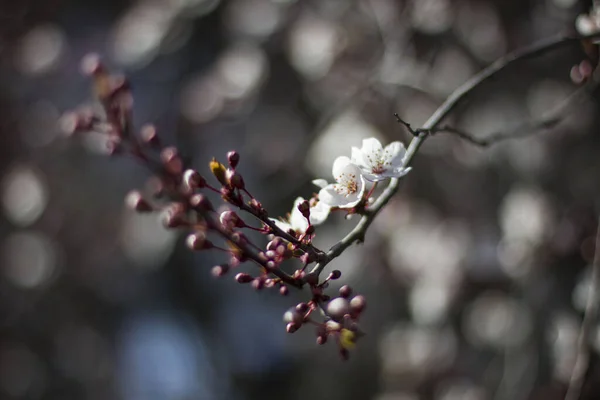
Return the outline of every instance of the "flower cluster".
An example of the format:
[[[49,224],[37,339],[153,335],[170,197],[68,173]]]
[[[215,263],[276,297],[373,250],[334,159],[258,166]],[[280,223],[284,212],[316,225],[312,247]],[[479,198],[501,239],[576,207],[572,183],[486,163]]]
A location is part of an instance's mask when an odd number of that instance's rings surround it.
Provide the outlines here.
[[[176,147],[163,144],[154,126],[146,125],[137,131],[133,129],[132,118],[133,95],[126,79],[110,73],[96,55],[85,57],[82,65],[85,73],[91,77],[99,107],[83,107],[65,114],[60,122],[68,134],[84,134],[91,132],[104,135],[109,155],[129,155],[153,172],[144,191],[134,189],[126,196],[125,203],[131,209],[141,213],[159,212],[165,228],[187,231],[186,244],[191,251],[220,251],[227,257],[224,262],[212,267],[211,274],[216,277],[232,275],[239,284],[248,284],[256,290],[275,289],[282,295],[287,295],[290,288],[309,288],[310,298],[287,311],[284,316],[287,331],[291,333],[308,324],[316,326],[317,343],[322,344],[333,338],[341,355],[346,358],[361,334],[357,324],[366,304],[364,296],[352,294],[352,289],[345,284],[333,299],[325,293],[331,281],[339,279],[343,273],[335,269],[324,279],[319,278],[324,266],[335,257],[313,246],[314,226],[323,223],[331,212],[337,210],[360,213],[366,206],[368,198],[378,181],[401,177],[409,171],[403,164],[405,149],[399,141],[384,148],[377,139],[364,139],[362,148],[352,148],[352,158],[340,157],[333,164],[334,184],[319,178],[313,182],[320,188],[319,193],[308,200],[298,197],[286,221],[271,219],[260,201],[252,195],[246,186],[240,165],[241,157],[237,150],[227,153],[225,164],[213,159],[207,166],[213,181],[188,165]],[[250,261],[259,266],[257,273],[235,272],[239,265]],[[295,259],[300,264],[292,273],[282,268],[283,263]],[[247,235],[248,231],[260,233],[269,239],[258,243]],[[227,206],[225,211],[219,212],[211,199],[217,197]],[[257,221],[251,224],[241,216],[241,211]],[[367,181],[372,184],[371,192],[365,196]],[[310,264],[317,264],[309,270]]]
[[[400,178],[409,172],[411,168],[405,166],[404,159],[406,152],[404,145],[398,141],[392,142],[384,148],[377,138],[363,139],[362,148],[352,147],[351,158],[340,156],[333,163],[332,174],[336,183],[329,183],[324,179],[317,179],[312,182],[321,189],[316,197],[311,199],[309,207],[303,211],[301,206],[305,200],[301,197],[297,198],[288,219],[284,221],[273,220],[280,228],[296,234],[303,235],[314,226],[324,222],[332,209],[354,209],[365,204],[372,190],[365,197],[365,190],[368,182],[372,183],[373,190],[376,183],[389,178]]]

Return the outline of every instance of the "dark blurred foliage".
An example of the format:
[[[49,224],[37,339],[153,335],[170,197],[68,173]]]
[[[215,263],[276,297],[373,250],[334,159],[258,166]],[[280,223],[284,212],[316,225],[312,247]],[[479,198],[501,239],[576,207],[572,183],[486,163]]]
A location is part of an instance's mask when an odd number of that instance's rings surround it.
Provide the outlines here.
[[[564,122],[550,132],[480,150],[453,136],[438,135],[425,143],[399,194],[372,225],[364,245],[353,247],[331,265],[343,271],[342,280],[369,297],[363,328],[367,333],[345,364],[332,346],[318,347],[307,327],[289,336],[280,317],[287,308],[305,298],[298,292],[286,298],[210,277],[210,267],[222,261],[219,254],[196,256],[183,247],[181,237],[163,229],[155,215],[141,216],[123,209],[123,198],[128,189],[144,186],[149,173],[133,160],[102,156],[102,139],[91,134],[80,140],[62,138],[57,122],[61,113],[90,99],[89,83],[79,72],[79,59],[90,51],[99,52],[114,69],[128,74],[135,92],[135,126],[153,121],[165,142],[176,145],[202,172],[213,155],[224,160],[226,150],[239,150],[246,184],[274,216],[286,213],[297,195],[310,196],[313,177],[330,178],[332,160],[370,136],[407,142],[411,137],[393,120],[394,111],[417,127],[451,91],[480,69],[508,51],[556,33],[572,31],[574,18],[590,6],[573,0],[304,0],[145,0],[135,1],[63,0],[0,1],[0,258],[0,397],[4,399],[363,399],[396,400],[431,399],[562,399],[573,366],[582,306],[586,301],[600,188],[599,125],[595,98],[575,105]],[[500,77],[480,88],[448,121],[477,135],[508,129],[549,110],[575,88],[569,81],[569,68],[585,57],[582,49],[571,47],[506,70]],[[351,228],[352,221],[335,218],[318,230],[317,246],[327,248]],[[599,398],[600,370],[595,352],[584,390],[584,399]],[[595,349],[600,351],[600,335],[594,330]]]

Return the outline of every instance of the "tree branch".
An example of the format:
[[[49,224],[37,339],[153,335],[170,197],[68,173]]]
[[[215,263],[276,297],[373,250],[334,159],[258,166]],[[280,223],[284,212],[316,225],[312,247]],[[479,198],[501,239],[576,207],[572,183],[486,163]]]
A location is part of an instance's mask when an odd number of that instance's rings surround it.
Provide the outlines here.
[[[487,147],[505,140],[526,137],[554,128],[564,120],[567,115],[566,111],[575,103],[581,100],[595,88],[597,83],[590,81],[589,83],[573,92],[563,100],[552,110],[544,115],[541,119],[528,121],[518,125],[507,131],[502,131],[489,134],[482,137],[477,136],[456,128],[446,125],[435,128],[429,131],[428,134],[445,133],[453,134],[476,146],[483,147]]]
[[[579,400],[589,363],[591,345],[590,340],[593,330],[597,324],[598,313],[600,302],[600,220],[599,218],[596,237],[594,258],[592,268],[591,284],[589,290],[587,301],[578,341],[578,347],[576,361],[572,373],[567,392],[565,396],[565,400]]]
[[[413,130],[414,136],[409,145],[404,158],[404,165],[409,166],[420,147],[429,135],[456,107],[462,101],[475,89],[514,63],[537,57],[554,50],[579,41],[600,36],[600,33],[588,36],[572,35],[559,35],[551,38],[543,39],[530,45],[512,52],[502,57],[467,81],[453,92],[430,117],[419,131]],[[361,242],[364,238],[367,230],[373,221],[375,217],[399,189],[400,179],[391,179],[390,183],[374,203],[370,206],[357,225],[341,240],[328,251],[325,258],[314,266],[311,272],[319,274],[329,262],[338,256],[347,248],[356,242]]]

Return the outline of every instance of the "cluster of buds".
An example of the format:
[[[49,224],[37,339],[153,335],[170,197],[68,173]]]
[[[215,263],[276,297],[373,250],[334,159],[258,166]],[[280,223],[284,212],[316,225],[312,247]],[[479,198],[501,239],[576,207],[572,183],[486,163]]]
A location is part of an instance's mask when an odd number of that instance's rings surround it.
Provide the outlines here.
[[[214,277],[232,276],[239,284],[248,284],[256,290],[275,288],[282,295],[288,295],[290,288],[309,288],[310,299],[294,307],[284,314],[287,332],[295,332],[305,323],[317,325],[317,343],[322,344],[334,336],[344,359],[361,334],[358,328],[358,319],[365,306],[365,298],[359,295],[352,297],[352,291],[347,285],[340,288],[339,296],[332,299],[325,292],[331,281],[341,278],[341,271],[335,270],[324,279],[319,276],[323,268],[307,269],[311,263],[329,263],[329,256],[312,244],[315,233],[314,226],[324,221],[331,211],[343,208],[345,204],[327,205],[315,194],[309,201],[299,198],[287,220],[271,219],[260,201],[249,192],[239,167],[241,158],[239,152],[231,151],[226,155],[226,164],[214,159],[209,164],[207,177],[190,167],[175,147],[162,144],[154,126],[148,124],[135,132],[131,123],[133,100],[130,86],[124,78],[110,74],[97,56],[91,54],[83,60],[82,69],[93,81],[94,92],[100,107],[85,107],[66,113],[62,120],[66,132],[72,134],[94,132],[106,135],[109,155],[129,155],[147,167],[152,173],[144,190],[133,190],[126,195],[125,202],[130,209],[142,213],[157,212],[167,229],[178,229],[186,232],[186,246],[193,251],[219,251],[225,254],[226,261],[211,268]],[[357,176],[337,176],[337,182],[343,186],[320,184],[324,196],[334,197],[342,191],[348,191],[350,183],[359,176],[358,167],[345,165],[341,170],[356,169]],[[234,272],[244,262],[252,262],[258,266],[256,273]],[[290,259],[299,260],[299,267],[291,274],[280,267]],[[250,231],[260,233],[265,239],[262,244],[253,242],[246,233]],[[219,212],[209,197],[219,197],[228,208]],[[241,217],[242,212],[250,216],[254,223],[248,222]],[[361,196],[354,204],[365,201]]]
[[[304,325],[308,324],[316,326],[316,342],[320,345],[325,344],[331,336],[337,344],[340,355],[346,360],[349,355],[349,351],[355,347],[357,339],[363,335],[358,326],[359,317],[366,307],[366,301],[363,295],[352,296],[352,289],[346,284],[339,289],[339,296],[332,299],[322,293],[322,289],[327,287],[327,282],[340,277],[341,273],[335,269],[329,276],[325,282],[313,290],[313,298],[308,303],[302,302],[291,308],[284,314],[287,332],[294,333]],[[316,312],[327,316],[326,322],[320,322],[311,317]]]

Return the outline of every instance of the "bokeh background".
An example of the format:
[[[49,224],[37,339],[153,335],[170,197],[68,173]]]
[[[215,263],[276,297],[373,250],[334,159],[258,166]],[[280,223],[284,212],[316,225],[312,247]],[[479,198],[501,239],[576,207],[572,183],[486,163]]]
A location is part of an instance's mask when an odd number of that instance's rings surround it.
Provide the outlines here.
[[[573,30],[573,20],[592,3],[571,0],[37,0],[0,0],[0,399],[91,399],[157,400],[346,399],[407,400],[562,399],[573,366],[579,326],[588,288],[600,189],[598,100],[593,96],[571,108],[563,122],[549,132],[480,149],[452,136],[438,135],[425,143],[400,191],[371,227],[364,245],[352,247],[330,266],[343,271],[342,281],[368,297],[369,307],[361,324],[366,334],[347,363],[341,361],[333,344],[318,347],[309,328],[287,335],[281,314],[308,295],[294,292],[287,298],[236,284],[231,277],[212,279],[209,267],[224,261],[220,253],[191,254],[182,243],[183,235],[163,229],[156,215],[138,215],[124,209],[123,198],[129,189],[144,186],[149,173],[133,160],[103,156],[101,136],[91,134],[79,139],[64,138],[56,121],[64,111],[91,100],[88,80],[79,73],[79,60],[90,51],[98,52],[111,67],[128,75],[135,91],[135,126],[153,121],[165,143],[177,145],[202,173],[213,155],[224,161],[226,150],[238,149],[246,184],[274,216],[288,212],[295,197],[317,191],[310,181],[316,177],[331,178],[331,161],[370,136],[407,142],[411,137],[394,121],[393,112],[418,127],[453,89],[499,56],[544,37]],[[447,122],[482,136],[541,116],[575,89],[569,78],[570,68],[585,56],[575,45],[509,69],[476,92]],[[328,248],[356,223],[337,215],[318,229],[317,245]],[[600,369],[594,352],[583,398],[600,399]],[[594,351],[600,351],[598,328],[593,329]]]

